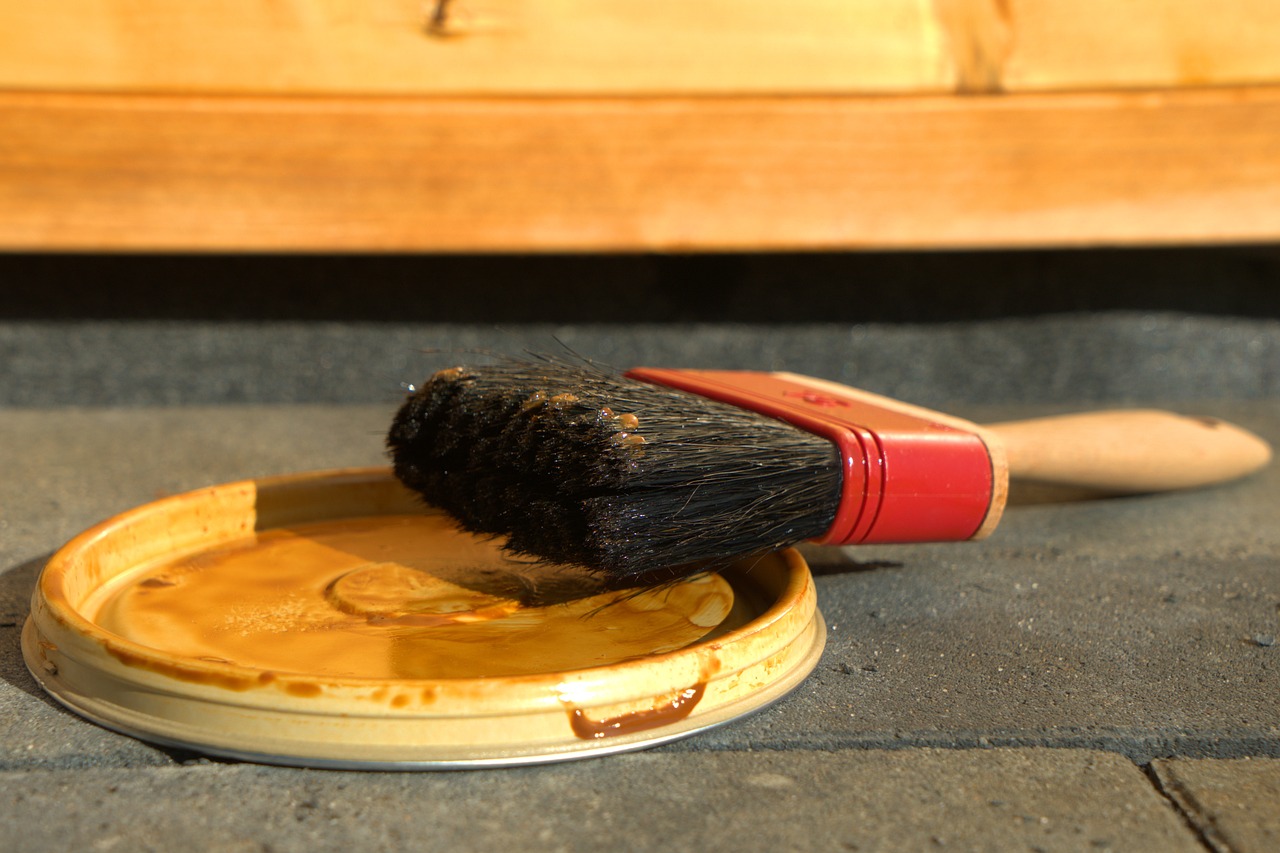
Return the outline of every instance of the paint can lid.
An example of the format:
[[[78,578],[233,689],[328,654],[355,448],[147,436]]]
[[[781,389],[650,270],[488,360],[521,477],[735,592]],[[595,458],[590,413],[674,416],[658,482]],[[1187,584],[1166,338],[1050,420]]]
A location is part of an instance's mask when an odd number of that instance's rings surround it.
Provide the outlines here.
[[[722,724],[772,703],[799,684],[818,661],[825,635],[810,572],[794,549],[654,590],[607,591],[585,570],[528,563],[505,554],[497,541],[463,534],[446,517],[420,504],[383,468],[305,473],[225,484],[163,499],[126,512],[82,533],[53,555],[40,577],[23,635],[23,656],[41,686],[69,709],[108,728],[158,743],[225,757],[287,765],[365,769],[470,767],[549,762],[643,748]]]

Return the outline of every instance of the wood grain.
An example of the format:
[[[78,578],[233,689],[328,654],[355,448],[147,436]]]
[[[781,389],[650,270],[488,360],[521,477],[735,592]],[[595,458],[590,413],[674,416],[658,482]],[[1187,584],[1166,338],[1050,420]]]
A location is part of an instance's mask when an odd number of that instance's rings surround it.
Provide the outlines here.
[[[60,0],[55,4],[0,1],[0,88],[53,91],[366,95],[546,95],[873,91],[878,92],[946,91],[951,68],[930,0],[802,0],[789,4],[743,0],[452,0],[443,37],[430,31],[431,0]]]
[[[1191,92],[883,98],[823,97],[582,98],[314,98],[0,93],[0,246],[10,249],[444,250],[787,249],[1024,246],[1267,240],[1280,239],[1280,87]]]
[[[1270,0],[1226,0],[1210,3],[1194,0],[986,0],[1006,9],[1011,32],[1011,49],[1002,70],[1003,88],[1008,91],[1046,91],[1099,89],[1190,87],[1255,83],[1280,83],[1280,4]]]
[[[443,38],[428,26],[433,0],[66,0],[52,4],[0,0],[0,90],[339,95],[500,95],[889,94],[970,91],[1034,91],[1265,84],[1280,81],[1280,4],[1272,0],[904,0],[645,0],[451,0]]]
[[[430,26],[432,0],[69,0],[48,4],[0,1],[0,247],[12,249],[532,250],[983,247],[1273,240],[1280,236],[1280,9],[1275,0],[1045,0],[698,0],[451,0],[443,27]]]

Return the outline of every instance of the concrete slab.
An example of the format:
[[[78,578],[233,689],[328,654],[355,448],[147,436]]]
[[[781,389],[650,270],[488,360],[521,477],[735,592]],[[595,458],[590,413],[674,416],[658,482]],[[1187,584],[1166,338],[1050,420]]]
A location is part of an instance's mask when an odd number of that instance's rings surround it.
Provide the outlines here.
[[[133,506],[190,489],[243,478],[335,467],[388,464],[382,445],[394,408],[388,405],[331,406],[311,405],[122,408],[108,407],[0,410],[0,465],[7,475],[0,479],[0,505],[4,511],[0,556],[10,564],[48,554],[84,528]]]
[[[921,405],[1022,403],[1054,405],[1063,401],[1253,399],[1280,396],[1280,321],[1271,318],[1188,316],[1169,313],[1119,312],[1013,318],[962,323],[656,324],[525,323],[485,324],[262,321],[254,323],[156,320],[0,322],[0,363],[24,381],[0,384],[0,405],[32,407],[72,405],[192,405],[226,403],[387,403],[397,398],[403,382],[416,383],[435,369],[459,362],[456,352],[557,352],[564,346],[615,367],[654,366],[790,370],[842,382]]]
[[[383,407],[280,406],[170,409],[73,409],[0,411],[0,544],[0,767],[80,767],[104,764],[125,767],[171,763],[168,754],[86,724],[49,701],[27,673],[19,650],[19,634],[39,570],[52,552],[84,528],[129,508],[171,494],[220,482],[297,470],[301,460],[316,468],[382,464],[381,437],[391,413]]]
[[[1072,750],[915,751],[644,753],[572,764],[500,771],[435,774],[360,774],[212,764],[134,770],[126,775],[106,769],[0,774],[0,828],[20,829],[24,850],[164,849],[308,851],[351,850],[591,851],[604,849],[733,851],[824,850],[883,851],[939,849],[1064,851],[1119,850],[1201,851],[1197,838],[1138,768],[1116,755]]]
[[[1177,804],[1206,842],[1221,853],[1262,853],[1280,848],[1280,761],[1273,759],[1195,760],[1175,759],[1153,761],[1152,769],[1162,788]]]
[[[93,522],[166,494],[244,477],[382,462],[381,436],[402,388],[442,362],[420,347],[548,350],[557,339],[607,362],[786,368],[836,379],[983,420],[1102,403],[1146,402],[1223,415],[1280,442],[1280,321],[1270,318],[1109,312],[954,323],[768,325],[513,324],[163,320],[37,320],[0,322],[0,363],[14,380],[0,386],[0,511],[0,831],[32,850],[196,848],[217,850],[386,849],[786,849],[1199,849],[1217,833],[1243,851],[1276,846],[1273,757],[1280,757],[1280,650],[1280,466],[1248,481],[1202,492],[1090,503],[1034,504],[1012,508],[995,536],[984,543],[809,551],[831,635],[814,676],[785,702],[714,732],[643,754],[491,773],[421,774],[330,773],[212,763],[112,734],[60,709],[42,695],[19,658],[17,636],[39,568],[52,551]],[[1138,765],[1151,762],[1166,797]]]
[[[673,750],[1025,745],[1116,750],[1143,764],[1155,757],[1280,756],[1280,670],[1271,638],[1280,634],[1280,466],[1247,481],[1202,492],[1089,503],[1014,507],[994,537],[982,543],[810,551],[829,630],[828,649],[816,672],[794,696],[764,713],[678,745]],[[168,759],[76,720],[42,700],[16,655],[17,634],[39,566],[49,554],[84,526],[167,493],[249,476],[346,465],[379,464],[388,409],[381,406],[223,406],[185,408],[11,410],[0,413],[6,440],[0,443],[0,506],[6,508],[0,554],[0,676],[0,767],[158,763]],[[1280,442],[1280,404],[1220,404],[1218,413],[1239,420]]]

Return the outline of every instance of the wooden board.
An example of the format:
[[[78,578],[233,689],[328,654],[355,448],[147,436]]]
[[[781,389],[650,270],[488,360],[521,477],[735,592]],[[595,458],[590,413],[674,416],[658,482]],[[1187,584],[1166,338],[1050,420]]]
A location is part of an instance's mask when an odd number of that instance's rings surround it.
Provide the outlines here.
[[[435,0],[68,0],[53,4],[0,0],[0,249],[533,250],[825,248],[1126,244],[1280,239],[1280,3],[1268,0],[881,0],[805,0],[783,5],[762,0],[451,0],[444,25],[432,26]]]
[[[1269,0],[883,0],[645,0],[450,0],[448,24],[438,33],[429,25],[436,0],[69,0],[39,3],[0,0],[0,88],[14,90],[202,93],[515,95],[920,93],[1232,85],[1280,82],[1280,3]]]
[[[0,1],[0,85],[28,90],[94,90],[183,93],[541,95],[871,90],[902,92],[945,89],[950,75],[943,37],[929,0],[805,0],[791,7],[753,0],[468,0],[451,0],[449,22],[441,34],[430,30],[431,0],[184,0],[61,0],[53,12],[48,5]]]
[[[414,99],[36,95],[0,95],[0,243],[8,247],[56,249],[513,250],[707,249],[1074,245],[1275,239],[1280,233],[1280,89],[1193,92],[1010,96],[974,98]]]
[[[1007,55],[1001,71],[1003,87],[1009,91],[1033,91],[1134,88],[1198,87],[1222,85],[1280,83],[1280,4],[1270,0],[1225,0],[1211,3],[1198,0],[995,0],[995,5],[1008,8]]]

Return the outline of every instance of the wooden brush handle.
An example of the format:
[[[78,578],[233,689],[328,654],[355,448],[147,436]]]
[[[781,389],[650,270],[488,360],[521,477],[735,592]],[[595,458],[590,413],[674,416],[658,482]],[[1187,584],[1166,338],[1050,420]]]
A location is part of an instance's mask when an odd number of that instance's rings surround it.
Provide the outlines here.
[[[1004,444],[1010,479],[1116,493],[1135,493],[1174,490],[1208,485],[1238,478],[1264,467],[1271,458],[1270,445],[1248,431],[1212,418],[1187,417],[1160,410],[1113,410],[999,423],[984,427]]]

